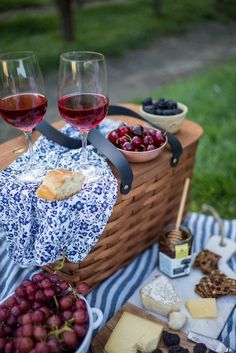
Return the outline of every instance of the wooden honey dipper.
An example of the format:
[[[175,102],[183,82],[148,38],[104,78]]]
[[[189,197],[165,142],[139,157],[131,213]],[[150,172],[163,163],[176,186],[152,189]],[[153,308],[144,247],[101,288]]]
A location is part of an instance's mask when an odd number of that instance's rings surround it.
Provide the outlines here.
[[[170,243],[174,244],[178,244],[182,239],[183,241],[183,235],[181,229],[180,231],[180,226],[182,221],[184,209],[186,202],[186,200],[190,183],[190,178],[186,178],[183,190],[180,204],[178,212],[177,217],[175,228],[170,231],[167,235],[168,238]]]

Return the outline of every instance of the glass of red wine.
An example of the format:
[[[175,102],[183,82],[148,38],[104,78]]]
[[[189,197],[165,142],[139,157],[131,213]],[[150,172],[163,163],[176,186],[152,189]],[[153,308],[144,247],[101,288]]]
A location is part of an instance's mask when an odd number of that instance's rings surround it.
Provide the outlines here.
[[[29,161],[25,167],[25,170],[20,173],[17,178],[25,182],[36,182],[40,180],[45,172],[44,168],[35,158],[32,141],[32,129],[42,121],[46,113],[47,107],[47,100],[44,94],[44,88],[43,79],[37,59],[33,52],[21,51],[16,52],[0,54],[0,115],[7,123],[23,132],[25,136],[28,148],[29,156]]]
[[[107,78],[105,60],[104,55],[94,52],[80,51],[64,53],[60,57],[59,79],[58,90],[58,107],[61,117],[69,124],[79,131],[82,139],[82,146],[79,170],[83,171],[89,180],[95,180],[99,173],[99,165],[97,161],[89,156],[87,148],[87,140],[88,132],[99,124],[106,116],[108,109]]]

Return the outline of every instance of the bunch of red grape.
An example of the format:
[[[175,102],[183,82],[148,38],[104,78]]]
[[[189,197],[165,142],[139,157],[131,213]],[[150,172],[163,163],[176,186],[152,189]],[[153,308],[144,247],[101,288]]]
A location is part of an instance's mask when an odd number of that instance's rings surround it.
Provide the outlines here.
[[[166,141],[166,136],[162,132],[162,131],[158,129],[146,128],[140,125],[129,126],[123,123],[118,126],[118,128],[112,131],[108,135],[109,141],[117,147],[123,150],[128,151],[142,152],[143,151],[150,151],[158,148],[162,146]]]
[[[45,353],[74,352],[81,344],[88,330],[88,315],[86,303],[78,294],[87,294],[89,289],[87,284],[82,282],[77,284],[76,289],[68,290],[69,286],[67,282],[60,280],[57,275],[51,275],[41,272],[33,276],[31,280],[24,280],[18,288],[16,288],[15,293],[3,302],[0,306],[0,353]]]

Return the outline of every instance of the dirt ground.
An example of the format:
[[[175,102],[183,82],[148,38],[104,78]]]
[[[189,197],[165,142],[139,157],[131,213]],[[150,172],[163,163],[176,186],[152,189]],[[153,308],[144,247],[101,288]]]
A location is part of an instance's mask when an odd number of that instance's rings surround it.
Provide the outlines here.
[[[236,23],[225,24],[205,23],[198,27],[193,31],[189,32],[177,37],[168,37],[154,41],[150,47],[137,50],[132,50],[123,57],[118,59],[113,59],[107,58],[107,65],[109,89],[109,94],[111,103],[130,102],[135,98],[146,95],[153,90],[182,77],[199,71],[204,68],[212,66],[232,58],[236,58]],[[45,77],[46,91],[49,104],[46,119],[50,122],[60,119],[57,109],[57,73],[53,73]],[[17,136],[22,133],[0,120],[0,143]]]

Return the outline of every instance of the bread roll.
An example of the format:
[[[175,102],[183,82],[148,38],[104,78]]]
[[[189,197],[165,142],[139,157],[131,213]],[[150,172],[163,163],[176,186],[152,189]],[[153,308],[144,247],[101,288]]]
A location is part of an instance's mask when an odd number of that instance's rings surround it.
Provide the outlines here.
[[[67,170],[59,169],[57,170],[52,170],[48,171],[45,177],[43,182],[37,190],[36,193],[37,197],[48,200],[61,200],[69,197],[79,192],[83,184],[85,177],[81,172],[75,172]]]

